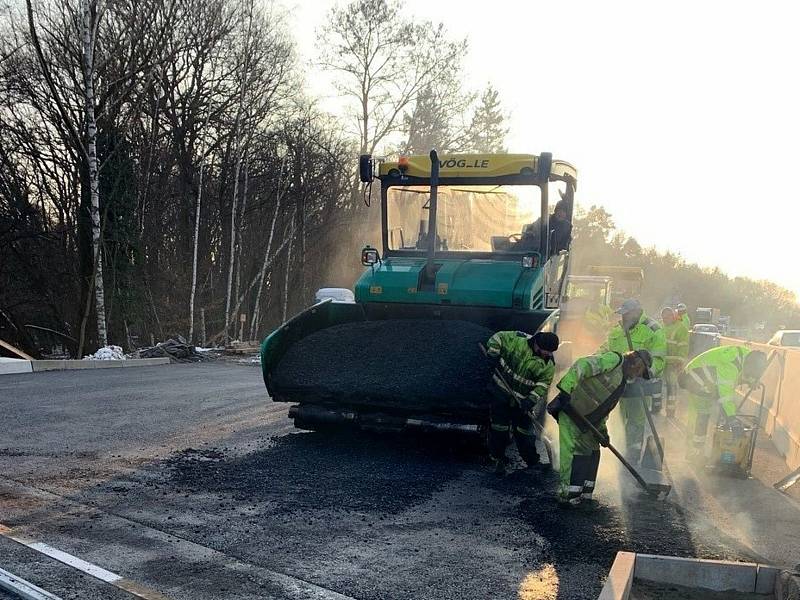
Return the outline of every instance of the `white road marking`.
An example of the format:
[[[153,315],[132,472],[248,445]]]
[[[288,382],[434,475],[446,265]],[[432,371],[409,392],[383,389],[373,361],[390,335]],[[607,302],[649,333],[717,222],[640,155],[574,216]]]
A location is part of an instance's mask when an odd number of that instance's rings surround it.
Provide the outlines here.
[[[57,560],[82,572],[108,583],[113,583],[122,579],[123,577],[65,552],[43,543],[39,542],[25,544],[30,548]]]
[[[184,547],[188,547],[203,553],[211,553],[222,564],[229,565],[233,570],[243,571],[249,568],[270,578],[276,583],[285,587],[288,594],[310,600],[356,600],[356,599],[297,576],[245,562],[241,559],[168,532],[145,524],[127,517],[84,504],[66,496],[44,489],[29,485],[4,475],[0,475],[0,482],[14,490],[15,495],[21,497],[28,495],[36,498],[62,502],[96,515],[100,514],[122,521],[167,543],[173,544],[177,541]],[[165,595],[147,589],[124,577],[117,582],[109,584],[126,591],[143,600],[169,600]],[[27,546],[35,541],[21,534],[0,523],[0,535]],[[303,435],[299,430],[292,429],[291,435]]]
[[[0,588],[4,589],[26,600],[60,600],[62,599],[33,584],[7,571],[0,569]]]
[[[168,600],[165,596],[158,592],[147,588],[110,571],[46,544],[15,533],[13,529],[0,523],[0,535],[71,567],[85,574],[123,590],[143,600]],[[32,596],[32,600],[40,600],[41,598],[52,599],[52,596]]]

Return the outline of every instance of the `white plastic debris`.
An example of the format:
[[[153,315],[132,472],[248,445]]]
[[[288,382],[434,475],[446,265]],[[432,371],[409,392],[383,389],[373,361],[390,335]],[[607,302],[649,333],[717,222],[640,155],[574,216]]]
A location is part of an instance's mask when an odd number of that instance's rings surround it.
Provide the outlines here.
[[[256,354],[248,358],[239,359],[237,362],[240,364],[247,365],[256,366],[260,366],[261,360],[260,354]]]
[[[85,356],[83,360],[125,360],[126,358],[121,347],[113,345],[109,346],[106,346],[99,349],[93,354]]]

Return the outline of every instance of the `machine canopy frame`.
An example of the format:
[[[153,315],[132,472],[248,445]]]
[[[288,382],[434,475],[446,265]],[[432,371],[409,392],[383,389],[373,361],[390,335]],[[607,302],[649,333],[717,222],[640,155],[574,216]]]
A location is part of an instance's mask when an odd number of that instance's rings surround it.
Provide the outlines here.
[[[571,221],[573,199],[577,184],[577,170],[567,162],[553,159],[548,153],[540,156],[529,154],[471,154],[435,156],[435,158],[425,155],[415,155],[402,158],[395,162],[382,162],[378,164],[378,178],[381,182],[381,220],[383,255],[387,257],[431,257],[431,251],[410,249],[394,250],[390,248],[388,214],[388,190],[393,187],[426,186],[447,186],[451,187],[532,185],[539,187],[541,203],[540,210],[542,232],[549,231],[549,213],[548,182],[566,182],[565,198],[569,200],[569,217]],[[438,258],[459,258],[509,260],[519,260],[520,256],[538,253],[527,250],[506,250],[502,252],[484,252],[445,250],[434,250],[432,254]],[[549,256],[549,236],[544,234],[540,238],[539,259]],[[541,173],[542,169],[548,169],[547,177]],[[433,165],[432,160],[438,161],[438,165]],[[439,166],[433,174],[433,166]]]

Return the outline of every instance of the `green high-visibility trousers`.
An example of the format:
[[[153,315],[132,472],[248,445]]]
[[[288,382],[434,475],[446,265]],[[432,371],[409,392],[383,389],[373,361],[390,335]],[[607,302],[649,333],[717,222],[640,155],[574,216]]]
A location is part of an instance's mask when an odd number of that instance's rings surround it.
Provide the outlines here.
[[[691,394],[690,393],[687,408],[687,425],[686,429],[687,449],[687,453],[697,453],[703,450],[705,446],[707,433],[712,407],[712,400]]]
[[[638,461],[640,456],[643,443],[645,423],[646,418],[644,410],[646,399],[642,396],[623,396],[619,401],[620,415],[624,424],[625,436],[626,453],[631,460]]]
[[[666,367],[664,374],[664,378],[666,386],[666,411],[668,416],[674,415],[677,407],[679,389],[678,380],[678,375],[680,371],[679,367],[670,365]]]
[[[591,499],[595,487],[600,458],[600,446],[598,441],[591,431],[582,432],[573,420],[562,410],[558,416],[559,431],[560,463],[560,474],[559,501],[578,504],[585,499]],[[606,421],[604,418],[596,427],[607,437]]]

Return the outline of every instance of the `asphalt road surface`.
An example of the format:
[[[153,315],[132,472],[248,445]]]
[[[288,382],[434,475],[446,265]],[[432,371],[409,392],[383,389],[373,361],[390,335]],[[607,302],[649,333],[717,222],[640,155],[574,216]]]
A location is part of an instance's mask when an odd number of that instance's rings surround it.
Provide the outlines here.
[[[761,561],[764,555],[714,513],[725,509],[696,510],[704,494],[701,486],[684,481],[694,504],[687,510],[678,501],[656,502],[640,497],[605,454],[599,509],[561,511],[554,501],[555,476],[516,472],[499,480],[479,447],[455,439],[298,432],[286,416],[288,407],[268,401],[258,369],[221,362],[144,368],[51,372],[1,377],[0,398],[4,425],[0,430],[0,523],[15,532],[67,552],[177,600],[277,598],[359,599],[464,598],[595,599],[617,550]],[[0,566],[66,599],[131,598],[128,594],[0,536]]]

